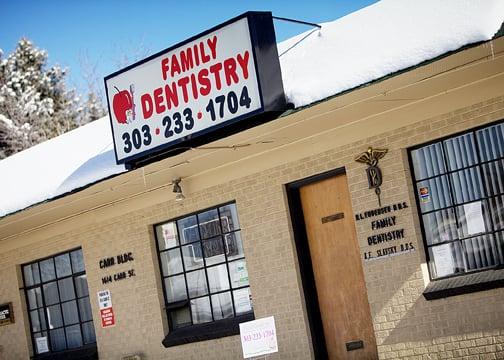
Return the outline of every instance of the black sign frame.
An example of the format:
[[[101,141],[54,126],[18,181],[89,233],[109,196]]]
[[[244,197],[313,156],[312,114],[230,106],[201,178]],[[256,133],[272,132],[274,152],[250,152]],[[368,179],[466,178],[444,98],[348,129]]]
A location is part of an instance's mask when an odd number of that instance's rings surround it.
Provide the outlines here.
[[[0,319],[0,326],[2,326],[12,324],[15,322],[12,302],[1,304],[0,305],[0,313],[2,313],[7,310],[7,315],[5,319]]]
[[[124,164],[129,169],[135,168],[160,159],[178,154],[187,150],[231,135],[277,118],[283,112],[287,109],[287,103],[285,97],[277,48],[272,13],[270,12],[249,11],[152,55],[107,76],[104,79],[110,123],[114,140],[114,151],[117,164]],[[261,107],[253,111],[175,140],[167,142],[156,147],[119,160],[117,155],[110,101],[108,97],[107,80],[141,65],[153,59],[179,48],[208,34],[242,19],[247,17],[253,57],[256,71]],[[250,121],[243,122],[244,118]]]

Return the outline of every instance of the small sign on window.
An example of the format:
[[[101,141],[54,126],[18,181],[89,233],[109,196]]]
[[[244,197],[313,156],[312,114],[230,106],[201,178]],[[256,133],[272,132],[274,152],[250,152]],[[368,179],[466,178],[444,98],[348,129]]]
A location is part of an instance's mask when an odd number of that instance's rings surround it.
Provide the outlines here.
[[[37,351],[38,354],[49,352],[47,337],[37,337],[35,339]]]
[[[419,194],[421,203],[429,203],[430,201],[430,195],[429,188],[427,187],[420,187],[419,190]]]
[[[467,235],[473,235],[481,233],[486,232],[486,230],[481,201],[471,203],[463,205],[464,212],[464,216],[466,221],[467,229]]]

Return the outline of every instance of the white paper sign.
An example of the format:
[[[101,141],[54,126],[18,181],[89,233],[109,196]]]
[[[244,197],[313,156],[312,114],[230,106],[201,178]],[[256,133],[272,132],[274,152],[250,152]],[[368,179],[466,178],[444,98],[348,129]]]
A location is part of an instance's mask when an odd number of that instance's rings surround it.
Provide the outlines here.
[[[244,359],[268,354],[278,352],[278,347],[274,317],[269,317],[243,323],[240,323],[240,335]]]
[[[234,292],[235,310],[237,314],[242,314],[248,312],[252,310],[252,305],[250,295],[250,293],[247,288],[239,290],[238,290]]]
[[[37,337],[39,338],[35,338],[36,345],[38,354],[47,352],[49,351],[47,337]]]
[[[111,295],[109,289],[105,290],[98,291],[97,295],[98,295],[99,308],[100,310],[113,307],[112,306]]]
[[[464,209],[465,218],[467,223],[467,227],[468,235],[478,234],[486,231],[482,209],[482,205],[480,201],[471,203],[463,205]]]
[[[432,252],[434,259],[436,269],[436,273],[438,277],[446,276],[454,273],[454,264],[450,244],[443,244],[445,245],[436,246],[432,248]]]
[[[233,287],[239,287],[247,285],[249,281],[248,274],[245,261],[241,260],[240,262],[240,260],[233,263],[235,267],[233,272],[232,270],[232,277]]]

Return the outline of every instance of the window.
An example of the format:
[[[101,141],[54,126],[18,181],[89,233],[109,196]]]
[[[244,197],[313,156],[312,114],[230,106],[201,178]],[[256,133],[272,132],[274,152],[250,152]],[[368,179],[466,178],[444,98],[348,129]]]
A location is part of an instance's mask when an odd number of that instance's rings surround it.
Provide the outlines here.
[[[240,229],[235,203],[230,203],[157,225],[155,229],[168,320],[171,334],[196,334],[201,335],[201,329],[207,329],[211,338],[218,333],[210,324],[231,324],[253,318],[253,311],[246,262],[244,256]],[[224,332],[221,336],[230,335],[232,333]],[[164,342],[173,345],[181,342]]]
[[[27,264],[22,266],[25,294],[28,311],[32,341],[35,357],[41,357],[48,356],[54,359],[54,354],[84,347],[91,344],[95,347],[96,342],[83,257],[81,248],[67,252]]]
[[[413,149],[410,153],[418,206],[423,229],[431,278],[434,280],[496,268],[504,265],[504,123],[465,133]]]

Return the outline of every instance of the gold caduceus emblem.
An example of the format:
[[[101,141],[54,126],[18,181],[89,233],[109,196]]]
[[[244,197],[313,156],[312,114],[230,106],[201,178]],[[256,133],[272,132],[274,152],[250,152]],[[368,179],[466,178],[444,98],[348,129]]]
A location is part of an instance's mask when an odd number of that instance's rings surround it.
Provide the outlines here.
[[[378,163],[379,159],[383,158],[388,151],[388,149],[374,149],[370,146],[367,151],[362,153],[355,158],[355,161],[367,164],[368,168],[366,169],[369,187],[371,189],[373,187],[378,198],[379,205],[381,208],[381,203],[380,194],[381,192],[380,187],[382,183],[382,176],[380,168],[378,167]]]

